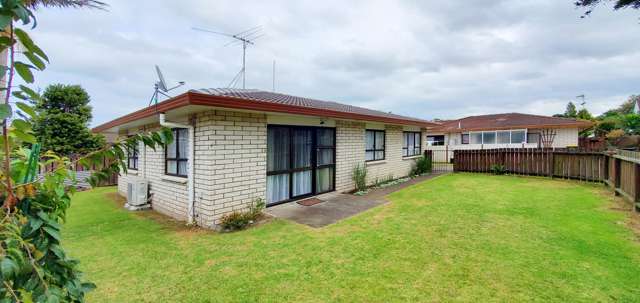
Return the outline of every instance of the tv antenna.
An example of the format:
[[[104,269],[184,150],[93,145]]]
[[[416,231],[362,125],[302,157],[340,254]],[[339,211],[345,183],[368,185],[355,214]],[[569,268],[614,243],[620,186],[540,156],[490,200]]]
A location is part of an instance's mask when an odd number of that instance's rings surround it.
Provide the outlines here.
[[[586,103],[585,99],[585,95],[583,94],[575,97],[582,100],[583,101],[579,104],[583,107],[584,107]]]
[[[246,87],[246,50],[248,45],[255,45],[254,41],[263,36],[262,30],[262,26],[257,26],[235,34],[231,34],[220,32],[210,30],[196,27],[192,27],[193,30],[215,34],[231,38],[234,39],[224,45],[227,46],[241,44],[242,46],[242,68],[235,76],[232,80],[227,87],[230,88],[236,87],[239,83],[238,83],[242,78],[242,88],[245,89]]]
[[[158,65],[155,65],[156,72],[158,77],[158,81],[154,84],[154,92],[149,103],[149,107],[153,102],[156,106],[158,102],[159,95],[162,95],[166,97],[171,98],[171,97],[168,93],[172,90],[184,85],[185,83],[184,81],[180,81],[176,86],[169,88],[167,87],[166,82],[162,73]]]

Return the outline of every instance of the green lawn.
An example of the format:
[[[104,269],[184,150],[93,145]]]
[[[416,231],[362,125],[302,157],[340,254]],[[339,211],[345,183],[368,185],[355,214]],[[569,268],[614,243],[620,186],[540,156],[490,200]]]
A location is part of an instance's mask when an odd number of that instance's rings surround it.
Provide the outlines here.
[[[89,302],[275,302],[286,301],[301,302],[358,301],[362,302],[433,301],[512,302],[516,301],[563,302],[640,301],[640,243],[627,224],[628,212],[612,210],[617,204],[602,186],[547,179],[463,174],[442,176],[405,189],[389,196],[393,202],[326,228],[315,229],[281,220],[276,220],[246,231],[228,234],[188,230],[149,216],[126,212],[105,195],[116,189],[106,188],[76,194],[62,237],[72,255],[80,259],[87,277],[99,286],[90,296]]]

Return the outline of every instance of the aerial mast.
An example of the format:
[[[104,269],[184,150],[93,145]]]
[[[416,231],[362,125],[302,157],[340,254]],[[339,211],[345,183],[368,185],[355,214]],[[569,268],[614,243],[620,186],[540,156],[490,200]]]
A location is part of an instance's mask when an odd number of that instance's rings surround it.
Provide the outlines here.
[[[215,34],[227,37],[234,39],[225,45],[226,46],[237,44],[242,44],[242,68],[236,75],[229,84],[228,87],[235,87],[238,83],[241,78],[242,80],[242,88],[245,89],[246,87],[246,50],[248,45],[255,45],[254,41],[263,36],[262,30],[262,26],[257,26],[235,34],[230,34],[196,27],[192,27],[193,30]]]

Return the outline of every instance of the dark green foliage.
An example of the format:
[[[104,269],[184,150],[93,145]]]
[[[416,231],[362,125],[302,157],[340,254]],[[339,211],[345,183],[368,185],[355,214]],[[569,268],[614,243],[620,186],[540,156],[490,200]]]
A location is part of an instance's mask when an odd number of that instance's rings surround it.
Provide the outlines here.
[[[569,102],[567,105],[564,115],[564,117],[569,118],[576,118],[577,116],[577,112],[575,104],[573,102]]]
[[[498,175],[502,175],[506,174],[507,171],[505,166],[501,164],[493,164],[492,166],[491,164],[490,170],[493,174]]]
[[[78,164],[52,151],[40,152],[41,143],[58,144],[64,141],[51,141],[52,137],[66,135],[67,144],[80,153],[99,147],[87,128],[91,116],[88,95],[80,87],[55,85],[46,90],[44,99],[26,85],[14,85],[14,75],[27,83],[34,82],[34,71],[43,70],[49,59],[24,30],[15,27],[19,23],[35,27],[34,15],[21,0],[0,0],[0,50],[17,60],[9,60],[10,66],[0,68],[1,73],[8,72],[6,87],[2,92],[4,101],[0,108],[0,116],[3,126],[0,142],[0,200],[2,204],[0,212],[0,276],[3,282],[0,286],[0,302],[83,302],[86,293],[96,286],[84,281],[78,267],[78,261],[68,257],[61,245],[61,228],[75,188],[65,185],[65,181],[76,182],[75,175],[68,167]],[[172,139],[171,130],[162,128],[158,133],[139,134],[94,151],[79,158],[78,163],[86,167],[95,164],[109,163],[104,167],[99,167],[89,181],[93,184],[115,172],[126,169],[124,150],[141,142],[152,149],[170,143]],[[48,129],[40,138],[43,142],[37,142],[32,123],[38,124],[39,130]],[[38,176],[37,166],[57,167],[52,171]],[[37,104],[37,110],[20,101],[15,101],[10,98],[26,100]],[[16,39],[21,42],[21,52],[15,50]],[[37,1],[42,4],[64,1]],[[6,117],[14,117],[9,126]],[[27,60],[30,64],[17,61],[19,59]],[[72,149],[62,149],[65,154]],[[47,147],[56,150],[55,145]]]
[[[261,215],[262,210],[265,206],[264,200],[258,199],[251,204],[249,210],[243,212],[237,211],[224,215],[221,219],[220,225],[224,231],[230,231],[241,230],[245,228],[249,225],[256,221]]]
[[[613,9],[617,10],[627,8],[640,9],[640,0],[578,0],[574,2],[577,7],[585,7],[589,9],[585,12],[585,16],[591,14],[594,7],[600,4],[607,3],[614,3]]]
[[[51,150],[61,155],[82,154],[99,149],[105,144],[104,138],[100,135],[93,135],[87,126],[92,118],[90,102],[90,98],[86,91],[78,85],[68,85],[56,84],[48,86],[43,94],[41,99],[37,102],[35,107],[38,117],[35,121],[34,131],[39,142],[41,142],[44,150]]]
[[[429,173],[432,171],[432,160],[431,158],[424,155],[417,159],[416,158],[415,164],[414,166],[411,174],[415,176],[424,174]]]

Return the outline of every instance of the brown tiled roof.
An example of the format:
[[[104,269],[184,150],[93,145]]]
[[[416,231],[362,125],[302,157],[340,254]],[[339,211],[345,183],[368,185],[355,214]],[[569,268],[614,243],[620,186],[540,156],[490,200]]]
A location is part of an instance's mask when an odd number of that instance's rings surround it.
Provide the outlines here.
[[[218,96],[226,96],[249,100],[293,106],[323,110],[328,110],[347,113],[373,116],[412,121],[423,123],[432,123],[425,120],[404,116],[394,114],[336,102],[319,100],[272,92],[264,91],[253,89],[225,89],[215,88],[213,89],[206,89],[192,90],[190,92],[208,94]]]
[[[471,116],[455,120],[441,121],[441,126],[433,128],[433,132],[454,132],[465,131],[488,130],[527,128],[586,128],[592,126],[593,123],[588,121],[565,118],[554,117],[517,113],[507,113],[503,114],[495,114],[489,115]]]
[[[251,89],[200,89],[190,91],[181,95],[159,103],[155,106],[151,106],[108,122],[94,128],[93,132],[101,132],[120,125],[180,107],[190,105],[200,105],[234,109],[253,110],[267,112],[276,112],[325,117],[378,122],[429,127],[439,126],[440,124],[431,122],[421,119],[403,116],[385,112],[329,101],[325,101],[283,94]]]

